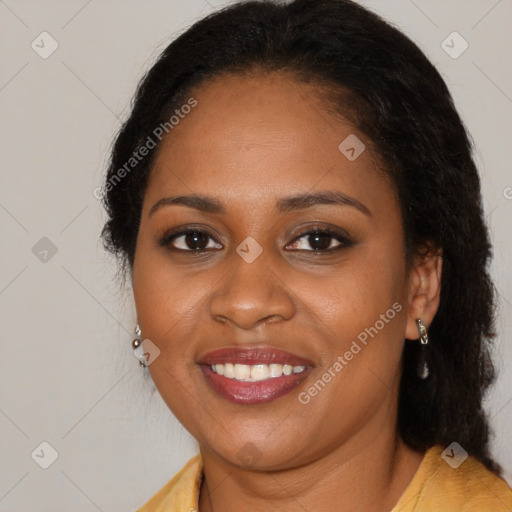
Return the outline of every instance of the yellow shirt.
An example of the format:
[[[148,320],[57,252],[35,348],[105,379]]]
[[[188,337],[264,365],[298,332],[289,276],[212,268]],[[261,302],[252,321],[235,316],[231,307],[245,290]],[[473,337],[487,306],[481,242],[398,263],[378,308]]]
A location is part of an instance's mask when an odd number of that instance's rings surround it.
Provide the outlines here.
[[[391,512],[512,512],[512,490],[506,482],[487,469],[476,459],[470,456],[455,470],[441,457],[443,450],[442,446],[434,446],[427,451],[416,473],[400,499]],[[159,491],[143,506],[135,512],[197,512],[200,486],[202,478],[202,460],[200,455],[196,455]]]

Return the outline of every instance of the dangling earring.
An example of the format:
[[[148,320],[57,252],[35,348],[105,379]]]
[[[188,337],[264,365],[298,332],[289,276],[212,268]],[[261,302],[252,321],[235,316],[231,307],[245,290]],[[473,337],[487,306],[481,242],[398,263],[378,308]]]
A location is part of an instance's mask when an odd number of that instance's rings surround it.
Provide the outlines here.
[[[417,366],[417,374],[419,378],[423,380],[427,379],[430,374],[430,370],[427,361],[427,350],[426,348],[429,342],[427,329],[425,325],[421,319],[416,319],[417,324],[420,336],[420,344],[421,348]]]
[[[136,337],[132,342],[133,352],[136,358],[138,359],[141,366],[146,366],[141,337],[141,329],[137,323],[134,330]]]

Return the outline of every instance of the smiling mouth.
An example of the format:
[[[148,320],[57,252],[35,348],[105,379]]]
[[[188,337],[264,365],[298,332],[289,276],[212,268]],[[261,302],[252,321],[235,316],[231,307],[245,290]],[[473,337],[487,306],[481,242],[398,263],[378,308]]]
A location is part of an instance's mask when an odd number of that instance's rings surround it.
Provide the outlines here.
[[[211,352],[199,361],[199,365],[207,383],[212,390],[225,399],[238,404],[252,405],[270,402],[289,393],[304,381],[313,369],[313,362],[287,352],[269,347],[260,348],[244,348],[237,347],[221,349]]]
[[[211,366],[212,371],[217,374],[226,378],[244,382],[255,382],[282,377],[283,375],[288,376],[294,374],[301,373],[306,369],[306,365],[300,365],[294,366],[287,364],[257,364],[253,365],[224,363],[218,363]]]

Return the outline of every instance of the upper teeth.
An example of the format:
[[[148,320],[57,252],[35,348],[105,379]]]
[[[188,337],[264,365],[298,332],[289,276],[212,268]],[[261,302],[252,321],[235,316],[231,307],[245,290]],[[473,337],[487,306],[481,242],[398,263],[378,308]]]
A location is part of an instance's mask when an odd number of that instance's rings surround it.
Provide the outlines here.
[[[224,364],[215,364],[211,366],[212,371],[227,378],[251,382],[265,380],[271,378],[281,377],[283,375],[287,376],[293,373],[299,373],[305,370],[306,366],[292,366],[287,364],[283,365],[279,364],[262,364],[250,365],[226,363]]]

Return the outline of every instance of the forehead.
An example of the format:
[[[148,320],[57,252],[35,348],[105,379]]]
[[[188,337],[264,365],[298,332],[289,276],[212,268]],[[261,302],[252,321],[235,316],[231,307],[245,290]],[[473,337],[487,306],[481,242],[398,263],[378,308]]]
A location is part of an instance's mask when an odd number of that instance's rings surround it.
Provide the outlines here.
[[[367,197],[391,193],[390,187],[367,138],[350,122],[329,112],[325,101],[321,99],[314,85],[295,82],[290,76],[277,73],[243,76],[227,75],[205,83],[189,93],[198,102],[193,110],[186,114],[162,141],[151,174],[147,193],[153,200],[165,192],[171,194],[196,192],[222,196],[226,201],[243,199],[261,202],[274,201],[276,196],[318,188],[333,188]]]

